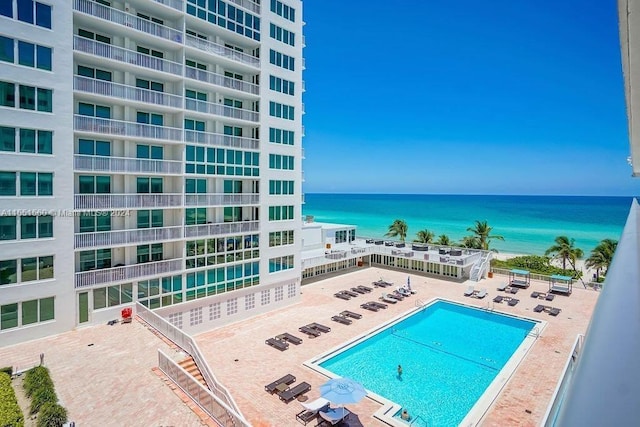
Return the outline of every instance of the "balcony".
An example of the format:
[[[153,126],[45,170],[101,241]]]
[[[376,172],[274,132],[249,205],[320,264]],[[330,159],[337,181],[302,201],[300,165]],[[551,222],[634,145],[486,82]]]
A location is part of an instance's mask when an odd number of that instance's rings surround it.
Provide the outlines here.
[[[184,4],[183,0],[153,0],[156,2],[167,6],[175,9],[179,11],[184,11]]]
[[[174,227],[159,227],[140,229],[121,230],[87,233],[79,233],[75,234],[75,249],[83,248],[104,247],[156,242],[181,239],[183,226],[176,226]]]
[[[260,59],[251,55],[241,52],[235,50],[208,40],[203,39],[189,35],[187,35],[185,41],[185,45],[191,47],[235,61],[256,68],[260,68]]]
[[[74,197],[74,209],[83,210],[98,210],[148,208],[159,208],[182,207],[183,194],[174,194],[160,193],[158,194],[76,194]]]
[[[183,172],[182,161],[159,160],[103,156],[93,156],[76,154],[74,157],[74,169],[77,171],[90,171],[116,173],[132,173],[155,174],[168,174],[181,175]]]
[[[258,95],[259,91],[259,87],[254,84],[207,71],[189,67],[185,67],[185,77],[223,87],[233,89],[251,94]]]
[[[213,133],[202,132],[190,130],[184,130],[185,142],[205,144],[209,145],[257,150],[259,147],[259,141],[256,139]]]
[[[87,116],[74,115],[74,130],[78,131],[109,135],[120,137],[127,137],[182,142],[182,129],[131,122]]]
[[[221,223],[185,226],[185,238],[213,236],[228,234],[242,233],[255,232],[259,231],[259,221],[245,221],[243,222]]]
[[[112,60],[166,73],[182,76],[183,72],[183,65],[164,59],[145,54],[85,38],[75,35],[74,38],[74,50]]]
[[[183,108],[183,98],[180,96],[121,84],[108,81],[100,80],[76,75],[74,78],[74,90],[112,98],[118,98],[141,103],[166,106],[179,109]]]
[[[249,193],[251,194],[232,194],[211,193],[207,194],[185,194],[185,206],[209,206],[238,205],[254,205],[259,204],[259,194]]]
[[[222,104],[219,104],[187,98],[185,102],[186,109],[202,113],[215,115],[242,120],[254,122],[259,122],[259,113],[250,110],[233,107]]]
[[[73,6],[74,10],[85,14],[99,18],[157,37],[182,44],[182,32],[177,30],[139,17],[114,8],[109,7],[89,0],[74,0]]]
[[[183,269],[183,259],[166,260],[105,269],[82,272],[75,273],[75,288],[78,289],[100,284],[111,284],[115,282],[119,282],[151,276],[155,276],[168,273],[179,272]]]

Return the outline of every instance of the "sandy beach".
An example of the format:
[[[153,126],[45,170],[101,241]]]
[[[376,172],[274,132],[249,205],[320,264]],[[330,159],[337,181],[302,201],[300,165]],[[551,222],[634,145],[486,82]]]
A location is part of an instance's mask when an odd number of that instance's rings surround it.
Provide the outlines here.
[[[576,269],[583,272],[582,278],[586,284],[591,281],[593,274],[595,274],[595,269],[590,269],[585,266],[585,259],[577,259],[576,262]],[[500,260],[505,260],[516,257],[523,256],[527,256],[527,254],[505,253],[499,252],[501,253],[494,253],[494,258]],[[562,266],[562,260],[552,259],[551,264],[561,268]],[[568,264],[567,267],[570,268]]]

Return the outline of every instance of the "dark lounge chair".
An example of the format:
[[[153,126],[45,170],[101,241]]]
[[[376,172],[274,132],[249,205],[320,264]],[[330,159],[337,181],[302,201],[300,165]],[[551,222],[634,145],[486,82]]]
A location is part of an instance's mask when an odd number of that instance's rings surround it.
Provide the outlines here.
[[[277,339],[283,340],[290,343],[297,345],[301,344],[304,341],[300,338],[295,336],[288,333],[284,333],[274,337]]]
[[[352,297],[356,297],[360,295],[358,293],[347,290],[343,290],[342,293]]]
[[[343,316],[337,315],[330,319],[334,321],[345,325],[351,325],[353,321]]]
[[[369,287],[361,285],[359,285],[358,288],[366,292],[371,292],[373,289]]]
[[[351,298],[350,296],[345,294],[341,292],[339,292],[333,295],[336,297],[345,300],[350,300]]]
[[[291,384],[295,382],[296,381],[296,377],[290,374],[287,374],[279,379],[265,386],[265,391],[266,391],[272,394],[276,391],[276,387],[281,384]]]
[[[493,300],[493,302],[500,303],[503,301],[504,297],[500,295],[496,296]]]
[[[549,308],[548,313],[553,316],[557,316],[561,311],[561,309],[557,308]]]
[[[352,287],[351,290],[351,291],[355,292],[359,294],[363,294],[367,293],[367,292],[361,289],[356,287]]]
[[[371,301],[366,304],[368,304],[372,305],[378,308],[385,309],[389,308],[387,304],[375,301]]]
[[[340,313],[340,315],[347,317],[349,317],[355,319],[361,319],[362,317],[362,315],[358,313],[351,312],[351,311],[346,310]]]
[[[366,304],[361,304],[360,307],[367,310],[377,312],[381,309],[369,303],[364,303]]]
[[[315,322],[308,325],[307,326],[320,332],[327,333],[331,331],[331,328],[318,323],[315,323]]]
[[[534,298],[538,298],[542,295],[540,294],[542,293],[536,291],[532,292],[531,297]]]
[[[286,390],[280,393],[279,395],[279,399],[287,403],[295,399],[299,396],[311,390],[311,386],[308,382],[303,382],[291,388]]]
[[[508,305],[511,306],[515,306],[519,301],[519,299],[511,298],[510,298],[508,302]]]
[[[314,338],[319,336],[322,334],[316,330],[308,326],[304,326],[299,328],[299,331],[304,333],[308,335],[310,338]]]
[[[555,297],[555,295],[550,293],[548,293],[545,298],[545,300],[550,301],[552,301]]]
[[[545,310],[545,306],[541,305],[537,305],[533,310],[534,312],[538,312],[539,313],[544,311]]]
[[[275,338],[270,338],[265,341],[266,344],[271,346],[281,351],[287,350],[289,346],[290,345],[286,342]]]

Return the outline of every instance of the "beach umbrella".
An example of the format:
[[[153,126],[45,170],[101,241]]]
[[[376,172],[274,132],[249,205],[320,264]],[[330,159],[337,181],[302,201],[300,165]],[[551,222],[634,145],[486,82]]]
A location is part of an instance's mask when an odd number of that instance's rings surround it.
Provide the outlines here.
[[[320,387],[320,396],[332,403],[343,407],[343,417],[344,415],[344,405],[356,403],[366,396],[367,392],[364,388],[363,385],[349,378],[343,378],[340,377],[331,379],[322,385]]]
[[[410,290],[411,290],[410,280],[410,276],[408,276],[407,279],[407,289]]]

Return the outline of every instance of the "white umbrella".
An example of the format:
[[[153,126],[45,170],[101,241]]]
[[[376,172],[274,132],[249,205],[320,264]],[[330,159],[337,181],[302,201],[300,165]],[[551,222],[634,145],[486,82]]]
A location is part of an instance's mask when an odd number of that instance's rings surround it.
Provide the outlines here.
[[[361,384],[349,378],[335,378],[330,380],[320,386],[320,395],[332,403],[343,407],[343,419],[344,417],[344,405],[349,404],[356,403],[366,396],[367,392]]]

